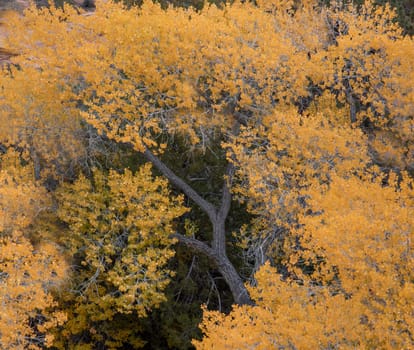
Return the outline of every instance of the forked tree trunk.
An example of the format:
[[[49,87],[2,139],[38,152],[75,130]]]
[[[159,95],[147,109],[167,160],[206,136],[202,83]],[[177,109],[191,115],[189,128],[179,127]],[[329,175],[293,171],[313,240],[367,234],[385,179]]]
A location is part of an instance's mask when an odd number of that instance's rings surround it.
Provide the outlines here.
[[[204,254],[212,260],[228,285],[232,293],[235,303],[240,305],[247,304],[252,305],[254,304],[240,276],[234,266],[228,258],[226,251],[226,233],[225,222],[229,212],[231,203],[230,183],[234,171],[233,167],[230,163],[226,170],[226,177],[222,192],[222,201],[219,210],[212,204],[200,196],[196,191],[173,172],[158,158],[147,149],[143,154],[170,182],[192,200],[208,215],[213,227],[213,238],[210,246],[202,241],[176,233],[172,236],[177,239],[182,243],[195,250]]]

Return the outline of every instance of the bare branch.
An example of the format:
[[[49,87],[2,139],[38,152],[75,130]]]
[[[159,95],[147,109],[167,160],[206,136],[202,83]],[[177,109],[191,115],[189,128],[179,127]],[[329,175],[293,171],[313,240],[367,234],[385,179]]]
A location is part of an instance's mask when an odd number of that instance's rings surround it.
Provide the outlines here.
[[[181,243],[195,250],[204,254],[211,259],[214,263],[218,265],[219,261],[219,259],[215,251],[209,246],[205,243],[194,238],[188,237],[178,233],[174,233],[171,237],[176,239]]]

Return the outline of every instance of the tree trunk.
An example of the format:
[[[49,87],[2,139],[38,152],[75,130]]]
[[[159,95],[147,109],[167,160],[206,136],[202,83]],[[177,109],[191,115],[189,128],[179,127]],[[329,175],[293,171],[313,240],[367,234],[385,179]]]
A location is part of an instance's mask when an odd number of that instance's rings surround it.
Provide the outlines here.
[[[200,252],[208,256],[215,264],[231,290],[235,303],[240,305],[247,304],[252,305],[254,304],[240,276],[233,265],[228,258],[226,252],[226,233],[225,222],[230,209],[232,196],[230,190],[231,182],[234,172],[234,167],[229,163],[226,170],[226,176],[222,190],[222,201],[219,210],[212,204],[203,198],[189,185],[180,178],[157,157],[148,150],[145,150],[144,155],[171,183],[179,189],[192,200],[208,215],[213,227],[213,238],[210,246],[194,238],[187,237],[177,233],[172,236],[187,246]]]
[[[171,237],[178,239],[179,242],[207,256],[215,265],[231,290],[235,303],[239,305],[254,305],[254,304],[240,276],[226,255],[220,255],[212,248],[205,243],[193,238],[176,233]]]
[[[255,305],[249,294],[241,278],[236,270],[233,265],[227,257],[228,256],[220,256],[217,265],[219,271],[225,280],[229,287],[232,293],[235,303],[239,305]]]

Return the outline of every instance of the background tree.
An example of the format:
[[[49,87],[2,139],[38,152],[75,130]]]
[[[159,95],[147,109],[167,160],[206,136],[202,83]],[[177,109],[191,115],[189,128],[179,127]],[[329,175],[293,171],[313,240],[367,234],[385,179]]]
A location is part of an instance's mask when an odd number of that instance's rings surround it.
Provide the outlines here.
[[[0,299],[1,303],[0,322],[0,343],[3,349],[41,349],[45,345],[52,345],[54,338],[48,331],[64,322],[66,317],[64,313],[56,311],[56,302],[51,293],[60,283],[65,276],[65,262],[60,259],[57,247],[51,242],[36,236],[34,227],[39,211],[46,210],[48,205],[47,196],[44,189],[33,180],[33,169],[30,165],[22,166],[18,154],[11,152],[1,157],[0,184],[0,206],[1,210],[0,235]],[[33,244],[29,238],[38,242]]]
[[[170,194],[166,180],[151,177],[151,168],[148,163],[135,174],[128,170],[121,174],[112,171],[107,175],[95,169],[91,181],[81,176],[74,184],[62,186],[57,193],[59,205],[57,216],[69,226],[69,235],[63,242],[70,256],[74,257],[73,273],[68,290],[62,297],[62,301],[67,307],[67,312],[70,317],[61,334],[66,339],[62,349],[69,343],[78,346],[83,343],[90,343],[92,347],[101,344],[105,347],[116,348],[128,343],[137,348],[144,344],[137,338],[138,324],[134,327],[130,327],[122,321],[122,314],[132,314],[139,318],[145,317],[150,310],[159,306],[165,299],[163,292],[173,272],[167,268],[167,262],[175,254],[171,246],[175,241],[170,237],[173,232],[172,221],[187,211],[182,205],[182,197],[175,197]],[[108,321],[119,318],[119,322],[111,322],[112,326],[108,326]]]

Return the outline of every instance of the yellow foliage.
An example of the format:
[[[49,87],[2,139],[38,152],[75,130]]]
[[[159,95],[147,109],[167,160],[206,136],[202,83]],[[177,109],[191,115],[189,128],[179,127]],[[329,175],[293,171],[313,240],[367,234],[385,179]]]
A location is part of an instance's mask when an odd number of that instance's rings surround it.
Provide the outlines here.
[[[307,61],[305,43],[297,44],[276,25],[277,18],[253,5],[236,3],[221,9],[209,5],[199,13],[191,9],[168,8],[165,12],[157,5],[147,2],[139,9],[126,10],[113,3],[100,3],[93,16],[78,15],[70,8],[45,10],[29,9],[23,18],[12,18],[9,22],[13,35],[9,35],[8,46],[21,54],[13,61],[37,81],[36,88],[46,96],[51,92],[58,95],[54,102],[65,101],[68,119],[73,119],[73,102],[81,101],[86,106],[82,116],[100,131],[121,142],[132,142],[138,150],[156,145],[153,135],[164,131],[188,135],[195,144],[215,129],[225,131],[235,123],[232,114],[235,110],[258,113],[267,112],[276,102],[289,103],[297,94],[305,93]],[[10,86],[8,91],[18,91]],[[6,101],[19,99],[10,97]]]
[[[69,161],[83,156],[85,152],[81,137],[82,129],[75,101],[69,102],[68,95],[62,82],[58,80],[54,71],[41,69],[37,66],[28,67],[23,71],[17,67],[12,67],[0,74],[1,95],[0,100],[0,137],[4,145],[8,147],[19,147],[24,149],[35,165],[36,177],[40,177],[44,173],[55,173],[53,167],[57,164],[63,165]],[[65,99],[65,106],[61,104]]]
[[[312,185],[319,186],[330,181],[330,174],[333,169],[344,176],[364,168],[369,159],[365,136],[358,130],[342,122],[340,115],[341,111],[330,108],[314,112],[308,116],[302,116],[291,109],[281,112],[276,111],[264,118],[259,125],[253,128],[243,128],[238,136],[233,138],[231,143],[225,144],[228,148],[229,156],[238,166],[238,173],[242,181],[235,189],[236,193],[246,202],[251,213],[258,216],[262,221],[258,234],[263,236],[281,226],[290,227],[295,220],[297,214],[303,210],[303,194],[298,190]]]
[[[62,221],[68,224],[71,232],[64,242],[70,254],[74,256],[74,263],[82,266],[74,269],[72,280],[73,285],[70,289],[79,291],[79,294],[65,293],[64,300],[71,305],[68,311],[70,316],[62,334],[66,336],[80,334],[96,327],[96,332],[89,332],[93,341],[99,341],[103,333],[110,337],[105,341],[112,344],[111,348],[119,347],[128,340],[109,330],[102,329],[100,325],[120,314],[133,314],[139,317],[145,317],[148,311],[159,306],[165,299],[163,292],[173,274],[167,267],[168,260],[175,254],[171,246],[175,241],[169,236],[174,233],[173,220],[188,211],[182,204],[183,197],[172,196],[164,179],[152,176],[150,164],[146,164],[134,174],[126,169],[122,175],[112,170],[106,175],[96,169],[93,174],[93,182],[81,176],[73,185],[65,185],[58,192],[59,207],[58,215]]]
[[[414,328],[412,304],[414,300],[414,248],[413,243],[414,223],[412,219],[414,205],[412,183],[403,179],[397,191],[394,186],[398,178],[390,176],[391,187],[384,187],[379,179],[372,182],[355,178],[346,179],[335,176],[325,191],[315,188],[310,190],[312,208],[321,212],[317,215],[304,215],[300,221],[303,226],[297,231],[300,250],[296,242],[289,264],[290,275],[283,277],[267,263],[256,275],[257,287],[251,287],[251,294],[257,306],[234,307],[229,315],[206,311],[201,328],[205,336],[201,342],[194,342],[197,349],[278,349],[282,347],[288,349],[325,349],[331,348],[352,349],[409,349],[414,345],[411,333]],[[305,261],[315,270],[310,274],[300,268],[299,261]]]
[[[57,158],[62,147],[73,158],[82,147],[78,134],[81,120],[116,142],[132,144],[139,153],[149,149],[160,153],[168,151],[166,140],[178,133],[189,145],[206,147],[211,140],[221,140],[229,161],[236,165],[239,183],[232,189],[254,217],[252,230],[243,228],[242,242],[270,240],[283,227],[288,272],[282,279],[274,269],[265,265],[256,275],[258,286],[250,289],[257,306],[237,306],[228,316],[208,311],[202,326],[206,339],[195,343],[198,348],[301,348],[412,348],[413,318],[412,187],[405,172],[384,179],[372,163],[398,170],[413,170],[414,38],[403,36],[390,6],[376,7],[368,0],[360,9],[340,2],[331,9],[316,6],[316,1],[274,0],[226,4],[221,8],[207,6],[202,10],[167,8],[146,1],[141,8],[124,9],[120,4],[102,1],[93,15],[87,17],[70,7],[44,9],[28,8],[23,17],[9,15],[7,46],[18,54],[1,74],[0,142],[25,149],[35,164]],[[88,334],[89,339],[109,347],[120,347],[130,333],[117,335],[97,328],[120,313],[144,316],[164,300],[163,291],[172,273],[165,267],[172,254],[172,220],[184,213],[182,198],[171,195],[164,180],[153,178],[147,165],[136,173],[94,172],[92,181],[82,177],[59,191],[59,216],[71,229],[66,245],[82,269],[73,282],[80,294],[62,296],[70,305],[70,320],[61,333],[63,338]],[[12,219],[26,228],[38,207],[29,202],[4,202],[5,218],[0,229],[13,231]],[[13,179],[13,175],[2,171],[0,198],[25,198],[20,192],[23,186],[38,191],[37,185]]]
[[[83,16],[70,7],[43,9],[28,8],[24,16],[8,16],[9,33],[7,47],[21,54],[12,59],[19,69],[11,67],[11,72],[2,76],[5,95],[0,105],[7,120],[12,117],[14,128],[5,128],[3,138],[39,151],[48,146],[52,151],[46,158],[57,154],[52,146],[66,140],[71,141],[62,145],[68,157],[75,156],[82,148],[76,135],[79,131],[79,119],[83,118],[100,132],[120,142],[131,142],[139,152],[146,147],[162,150],[155,136],[163,132],[184,134],[192,144],[204,144],[214,132],[230,133],[239,112],[245,120],[257,122],[276,107],[279,111],[309,98],[318,109],[324,108],[312,89],[321,89],[343,107],[339,114],[348,113],[348,122],[362,122],[368,119],[375,127],[390,129],[404,144],[402,152],[406,154],[404,166],[410,167],[412,162],[414,92],[412,87],[414,58],[413,38],[401,36],[402,31],[395,22],[395,13],[388,7],[376,7],[369,1],[359,10],[351,5],[327,9],[310,0],[299,3],[277,0],[254,4],[236,2],[220,9],[212,5],[201,10],[170,8],[163,10],[156,4],[145,2],[141,8],[124,9],[121,5],[108,2],[100,2],[93,16]]]
[[[43,345],[52,345],[53,337],[48,331],[63,323],[66,317],[64,313],[53,310],[56,305],[51,292],[62,280],[65,276],[65,264],[61,261],[59,252],[54,244],[47,242],[43,242],[35,246],[26,238],[32,235],[33,228],[28,226],[33,225],[40,211],[47,209],[50,204],[46,191],[33,180],[33,168],[29,165],[23,166],[17,154],[13,152],[9,152],[1,157],[0,184],[0,296],[1,303],[0,320],[0,340],[1,348],[5,350],[34,349],[41,349]]]
[[[0,231],[3,235],[9,232],[26,229],[33,221],[42,210],[47,210],[51,204],[46,191],[38,184],[33,181],[33,167],[29,166],[22,166],[20,156],[14,152],[10,151],[1,157],[0,162]]]
[[[414,78],[414,45],[413,38],[409,36],[402,37],[402,31],[395,22],[396,12],[388,5],[375,7],[371,1],[366,1],[364,5],[359,9],[350,5],[334,10],[327,11],[327,19],[333,42],[326,50],[321,50],[312,57],[315,63],[320,65],[323,69],[315,69],[309,76],[315,84],[336,90],[337,102],[349,107],[349,121],[360,123],[368,122],[373,129],[388,133],[387,143],[399,142],[400,156],[396,158],[390,156],[378,142],[373,142],[370,146],[379,158],[379,162],[389,167],[403,169],[412,168],[413,164],[414,122],[413,118],[414,102],[414,91],[412,82]],[[383,154],[386,159],[381,159]]]
[[[43,345],[52,345],[54,335],[48,334],[49,330],[61,325],[66,319],[65,313],[52,311],[56,304],[51,293],[51,289],[55,288],[64,276],[65,270],[64,264],[59,260],[59,253],[53,244],[44,244],[34,248],[29,241],[19,234],[15,234],[11,237],[2,238],[0,242],[0,298],[2,305],[0,313],[0,342],[3,350],[36,349],[41,349]]]

